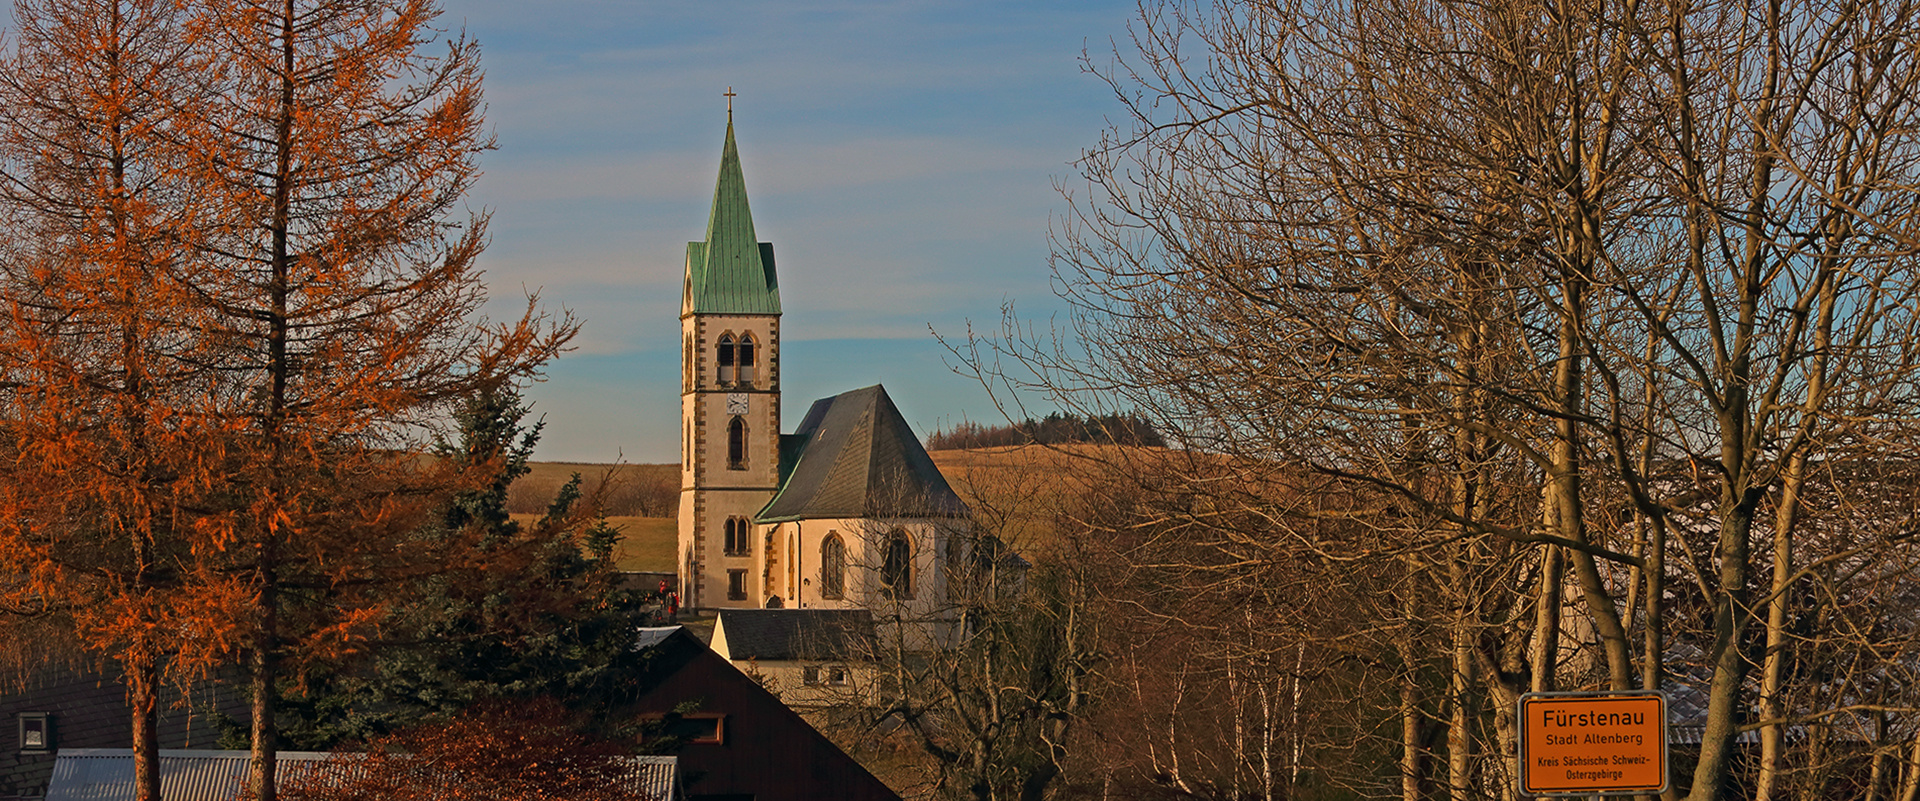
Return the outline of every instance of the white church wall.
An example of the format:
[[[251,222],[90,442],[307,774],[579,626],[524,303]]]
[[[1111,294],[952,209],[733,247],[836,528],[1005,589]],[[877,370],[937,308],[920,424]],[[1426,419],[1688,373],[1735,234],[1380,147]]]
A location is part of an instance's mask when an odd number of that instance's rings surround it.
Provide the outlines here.
[[[952,618],[955,614],[947,600],[947,573],[944,564],[948,541],[965,521],[917,518],[897,519],[842,519],[803,520],[779,525],[779,537],[788,542],[796,558],[777,588],[790,591],[782,601],[798,600],[800,608],[841,609],[869,609],[880,615],[899,615],[912,618]],[[881,580],[887,544],[895,531],[904,533],[912,545],[911,597],[893,598]],[[838,538],[844,546],[846,564],[840,597],[829,597],[823,561],[824,547],[829,538]]]

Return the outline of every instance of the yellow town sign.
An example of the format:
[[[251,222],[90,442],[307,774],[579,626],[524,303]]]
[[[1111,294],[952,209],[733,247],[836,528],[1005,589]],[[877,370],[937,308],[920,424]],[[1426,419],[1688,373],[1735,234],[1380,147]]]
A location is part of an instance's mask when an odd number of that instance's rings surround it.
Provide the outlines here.
[[[1668,754],[1665,695],[1657,692],[1617,692],[1613,693],[1534,693],[1523,696],[1518,705],[1520,792],[1531,795],[1589,795],[1611,793],[1657,793],[1667,788]]]

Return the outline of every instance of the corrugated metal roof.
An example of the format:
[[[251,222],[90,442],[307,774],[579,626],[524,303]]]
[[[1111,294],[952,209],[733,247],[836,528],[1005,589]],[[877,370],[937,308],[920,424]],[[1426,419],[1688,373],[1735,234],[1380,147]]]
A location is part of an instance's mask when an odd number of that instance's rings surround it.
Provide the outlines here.
[[[162,796],[169,801],[230,801],[239,797],[249,774],[249,753],[245,751],[163,750],[158,753]],[[60,749],[44,801],[130,801],[135,798],[132,749]],[[658,799],[680,798],[676,756],[635,756],[622,758],[633,766],[628,787]],[[353,754],[280,751],[276,785],[284,788],[297,779],[354,771]]]
[[[757,242],[730,116],[726,131],[723,154],[704,242],[688,243],[685,300],[688,310],[695,313],[781,314],[772,243]]]
[[[625,757],[635,768],[629,776],[634,782],[629,786],[657,799],[679,799],[685,794],[678,792],[678,761],[676,756],[646,755]]]
[[[758,522],[778,522],[802,519],[845,518],[942,518],[967,516],[970,510],[950,487],[881,385],[875,385],[816,401],[793,436],[805,443],[776,495],[756,517]],[[783,437],[783,460],[788,446]]]
[[[161,750],[158,757],[162,797],[173,801],[230,801],[245,784],[249,773],[249,753],[244,751]],[[61,749],[57,755],[53,774],[48,787],[46,801],[115,801],[135,798],[133,754],[131,749]],[[335,755],[322,752],[279,752],[278,785],[284,785],[292,779],[325,770]]]

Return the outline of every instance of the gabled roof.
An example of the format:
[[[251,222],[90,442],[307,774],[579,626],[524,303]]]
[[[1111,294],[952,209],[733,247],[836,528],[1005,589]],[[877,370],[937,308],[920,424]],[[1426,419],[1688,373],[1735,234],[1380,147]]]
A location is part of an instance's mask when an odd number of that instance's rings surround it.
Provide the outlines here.
[[[682,628],[672,628],[647,649],[647,674],[634,680],[631,686],[646,689],[619,713],[639,717],[717,713],[724,716],[723,742],[688,741],[676,754],[680,773],[691,797],[734,795],[768,801],[810,801],[827,798],[849,801],[900,801],[900,797],[758,682]]]
[[[756,517],[757,522],[781,522],[801,519],[966,517],[970,511],[952,490],[880,384],[816,401],[792,436],[802,441],[801,450],[775,496]],[[788,444],[782,441],[783,457]]]
[[[730,661],[756,660],[835,660],[856,659],[871,653],[876,636],[871,614],[865,609],[759,609],[754,610],[722,610],[716,623],[713,644],[714,651]]]
[[[756,240],[730,115],[705,241],[688,243],[683,313],[781,314],[772,244]]]

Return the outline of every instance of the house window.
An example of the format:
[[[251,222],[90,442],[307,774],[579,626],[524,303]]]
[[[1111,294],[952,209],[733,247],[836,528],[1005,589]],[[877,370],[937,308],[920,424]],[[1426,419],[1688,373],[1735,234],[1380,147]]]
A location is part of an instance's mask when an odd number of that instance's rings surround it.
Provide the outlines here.
[[[823,599],[844,599],[845,585],[845,566],[846,558],[844,542],[837,534],[830,532],[822,545],[821,568],[821,591]]]
[[[688,743],[723,743],[725,738],[725,715],[717,713],[694,713],[669,715],[665,718],[662,732],[665,736],[684,739]]]
[[[756,345],[750,335],[743,334],[737,344],[737,354],[736,363],[737,381],[742,384],[752,384],[756,377]]]
[[[747,580],[747,571],[743,569],[728,570],[728,599],[733,600],[745,600],[747,596],[746,584]]]
[[[819,668],[816,666],[807,666],[803,668],[803,684],[810,686],[816,685],[820,683]]]
[[[912,547],[904,530],[896,530],[888,536],[881,578],[881,593],[884,598],[896,600],[909,600],[913,598],[912,581]]]
[[[52,714],[43,712],[19,712],[17,716],[19,751],[25,753],[42,753],[54,750]]]
[[[721,334],[716,348],[717,364],[717,380],[720,385],[727,385],[733,383],[735,376],[735,344],[731,334]]]
[[[836,665],[828,667],[827,674],[827,684],[837,686],[845,686],[848,682],[848,670],[843,666]]]
[[[743,417],[735,415],[728,424],[728,468],[734,470],[745,470],[747,466],[747,427]]]
[[[725,522],[725,553],[730,556],[743,556],[750,554],[750,521],[743,517],[730,517]]]

